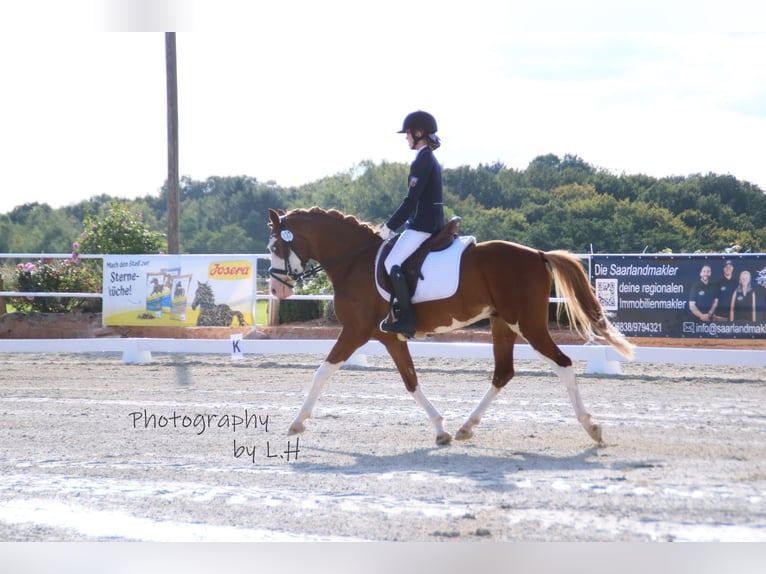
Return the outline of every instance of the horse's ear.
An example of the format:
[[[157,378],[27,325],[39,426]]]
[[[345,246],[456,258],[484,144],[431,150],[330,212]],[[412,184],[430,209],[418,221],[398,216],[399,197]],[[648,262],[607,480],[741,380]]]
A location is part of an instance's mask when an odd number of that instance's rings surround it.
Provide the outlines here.
[[[278,212],[273,209],[269,208],[269,212],[270,226],[273,230],[279,228],[280,216]]]

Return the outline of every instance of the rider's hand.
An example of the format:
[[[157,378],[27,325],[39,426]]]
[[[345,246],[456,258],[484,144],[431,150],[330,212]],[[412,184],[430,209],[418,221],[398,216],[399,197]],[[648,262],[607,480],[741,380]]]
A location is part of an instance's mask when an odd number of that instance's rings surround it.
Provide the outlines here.
[[[383,240],[387,240],[390,236],[392,232],[387,226],[388,225],[383,224],[381,228],[379,229],[378,234]]]

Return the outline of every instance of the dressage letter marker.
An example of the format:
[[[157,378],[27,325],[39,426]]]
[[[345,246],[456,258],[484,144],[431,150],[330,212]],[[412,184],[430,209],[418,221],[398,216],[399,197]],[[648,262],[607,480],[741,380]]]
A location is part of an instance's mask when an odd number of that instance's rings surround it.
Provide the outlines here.
[[[244,358],[244,354],[242,350],[241,344],[242,338],[242,334],[230,335],[230,339],[232,344],[231,359],[234,360],[240,360]]]

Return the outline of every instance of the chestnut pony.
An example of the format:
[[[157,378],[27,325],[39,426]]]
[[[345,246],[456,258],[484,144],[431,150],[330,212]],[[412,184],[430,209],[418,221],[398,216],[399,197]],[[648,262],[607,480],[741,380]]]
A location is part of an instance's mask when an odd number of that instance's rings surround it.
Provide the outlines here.
[[[448,298],[415,304],[417,338],[450,331],[488,318],[491,326],[495,366],[490,388],[456,434],[458,440],[468,439],[491,403],[514,374],[513,347],[519,335],[550,362],[566,387],[578,420],[594,441],[601,442],[601,427],[593,422],[582,401],[571,360],[554,342],[548,330],[548,306],[553,281],[558,295],[566,300],[564,306],[571,323],[580,333],[590,332],[628,358],[632,358],[633,347],[610,323],[596,298],[577,256],[561,250],[543,252],[510,242],[494,240],[469,245],[461,256],[459,288]],[[342,327],[339,337],[324,361],[315,372],[309,393],[288,432],[292,434],[302,433],[323,387],[330,378],[357,349],[373,338],[382,343],[392,358],[407,389],[435,426],[437,445],[449,444],[452,438],[443,428],[443,418],[421,391],[406,340],[380,330],[379,325],[389,312],[389,302],[377,291],[374,266],[382,240],[370,226],[340,212],[315,208],[298,209],[283,213],[270,209],[271,293],[281,300],[292,295],[295,283],[317,271],[306,266],[310,260],[316,261],[325,271],[333,285],[335,314]]]

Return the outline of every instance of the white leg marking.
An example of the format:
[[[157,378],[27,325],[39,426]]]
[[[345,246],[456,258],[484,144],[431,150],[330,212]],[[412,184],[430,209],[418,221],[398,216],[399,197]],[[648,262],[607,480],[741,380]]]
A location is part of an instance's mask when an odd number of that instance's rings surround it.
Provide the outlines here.
[[[429,419],[435,427],[437,434],[436,440],[437,444],[444,445],[451,443],[451,435],[444,430],[443,423],[444,419],[422,392],[419,385],[415,389],[411,394],[415,400],[425,411]]]
[[[600,426],[592,422],[591,416],[587,411],[582,400],[575,376],[574,368],[572,366],[566,367],[561,367],[555,364],[555,369],[559,377],[566,385],[570,400],[573,406],[578,420],[586,431],[594,441],[602,443],[602,434]]]
[[[561,367],[556,364],[555,369],[561,381],[565,383],[569,396],[571,402],[574,408],[576,416],[579,418],[588,414],[583,403],[576,380],[574,370],[572,366],[566,367]]]
[[[288,430],[288,434],[291,435],[302,433],[305,429],[304,421],[310,417],[319,396],[326,383],[331,377],[343,364],[342,362],[334,364],[324,361],[314,374],[309,392],[298,414]]]
[[[462,426],[457,433],[455,438],[458,440],[465,440],[470,439],[473,435],[473,427],[478,424],[489,406],[501,390],[493,385],[490,385],[490,387],[480,402],[471,414],[466,422]]]

